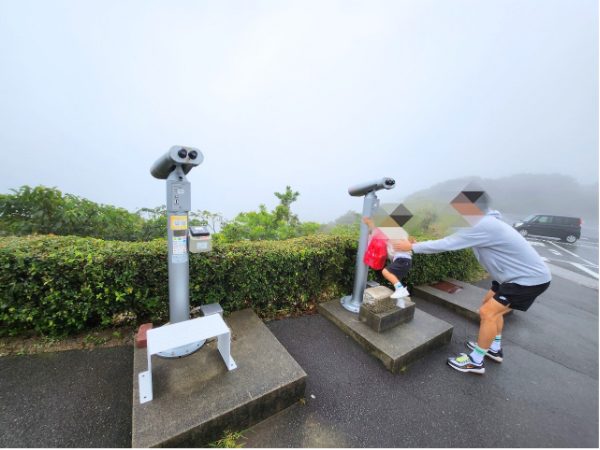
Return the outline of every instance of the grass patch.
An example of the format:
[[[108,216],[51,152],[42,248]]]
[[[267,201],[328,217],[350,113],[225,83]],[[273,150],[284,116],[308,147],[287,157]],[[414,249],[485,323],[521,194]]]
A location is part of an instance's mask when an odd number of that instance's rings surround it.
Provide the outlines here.
[[[136,330],[132,327],[128,326],[117,328],[94,330],[67,337],[61,337],[39,336],[32,334],[27,336],[7,337],[0,338],[0,357],[5,356],[15,356],[30,355],[42,353],[62,351],[112,347],[132,344]]]
[[[214,442],[209,444],[209,447],[214,448],[242,448],[243,444],[237,442],[243,437],[243,432],[233,432],[226,430],[222,438]]]

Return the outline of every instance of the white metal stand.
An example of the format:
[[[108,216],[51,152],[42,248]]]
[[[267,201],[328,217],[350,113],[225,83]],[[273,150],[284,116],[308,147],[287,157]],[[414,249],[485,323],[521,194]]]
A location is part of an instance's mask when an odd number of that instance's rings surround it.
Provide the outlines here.
[[[140,403],[145,403],[153,400],[151,359],[153,355],[210,338],[217,337],[218,341],[218,349],[229,371],[238,367],[230,354],[231,332],[219,313],[208,316],[166,325],[155,329],[147,330],[147,347],[148,371],[140,372],[138,376],[139,386],[139,395]]]

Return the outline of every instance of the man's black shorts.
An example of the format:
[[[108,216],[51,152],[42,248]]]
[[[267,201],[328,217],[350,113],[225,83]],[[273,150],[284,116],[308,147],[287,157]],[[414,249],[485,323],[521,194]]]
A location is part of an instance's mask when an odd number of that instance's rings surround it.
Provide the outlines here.
[[[525,311],[531,306],[535,299],[549,287],[550,282],[539,285],[529,286],[525,286],[514,283],[504,283],[500,284],[494,280],[490,289],[496,293],[493,298],[502,304],[516,310]]]
[[[412,264],[412,260],[409,258],[403,258],[401,257],[396,259],[385,268],[393,274],[400,280],[404,278],[408,273],[411,268]]]

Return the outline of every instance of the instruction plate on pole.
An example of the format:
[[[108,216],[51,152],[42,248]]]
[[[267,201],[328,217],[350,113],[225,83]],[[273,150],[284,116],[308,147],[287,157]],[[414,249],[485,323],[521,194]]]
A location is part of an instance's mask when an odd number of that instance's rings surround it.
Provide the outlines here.
[[[170,226],[171,230],[187,230],[187,216],[183,215],[172,215],[170,218]]]
[[[187,251],[187,238],[186,236],[178,237],[177,236],[173,236],[172,241],[172,254],[175,255],[182,255],[186,253]]]

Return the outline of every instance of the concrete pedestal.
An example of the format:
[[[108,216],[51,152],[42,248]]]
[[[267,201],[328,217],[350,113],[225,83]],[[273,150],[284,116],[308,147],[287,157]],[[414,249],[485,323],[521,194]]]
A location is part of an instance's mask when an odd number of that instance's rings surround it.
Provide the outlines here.
[[[134,349],[132,440],[132,447],[202,447],[221,437],[224,430],[236,431],[249,427],[291,405],[304,396],[306,374],[257,316],[249,309],[233,313],[225,319],[232,331],[231,353],[237,364],[237,369],[228,372],[216,347],[216,341],[208,342],[194,354],[180,359],[165,359],[153,356],[153,366],[154,400],[144,404],[139,403],[138,373],[147,370],[146,349]]]
[[[343,308],[338,299],[325,303],[321,303],[318,308],[321,314],[336,325],[345,333],[351,337],[370,353],[381,361],[387,369],[394,373],[403,372],[409,364],[419,359],[431,350],[449,343],[452,335],[453,326],[424,312],[416,309],[413,320],[381,333],[375,331],[359,320],[358,315],[350,312]]]
[[[448,308],[471,320],[479,322],[479,310],[487,290],[472,285],[464,282],[452,279],[448,279],[438,285],[441,289],[432,285],[423,285],[415,287],[413,293],[417,297],[439,304]],[[454,290],[453,286],[459,288]],[[511,310],[507,315],[512,313]]]
[[[378,313],[374,312],[363,304],[359,311],[359,321],[363,322],[376,332],[381,333],[404,323],[409,322],[413,319],[415,311],[415,303],[410,300],[409,297],[404,298],[405,304],[405,308],[402,308],[395,306],[390,310]]]

